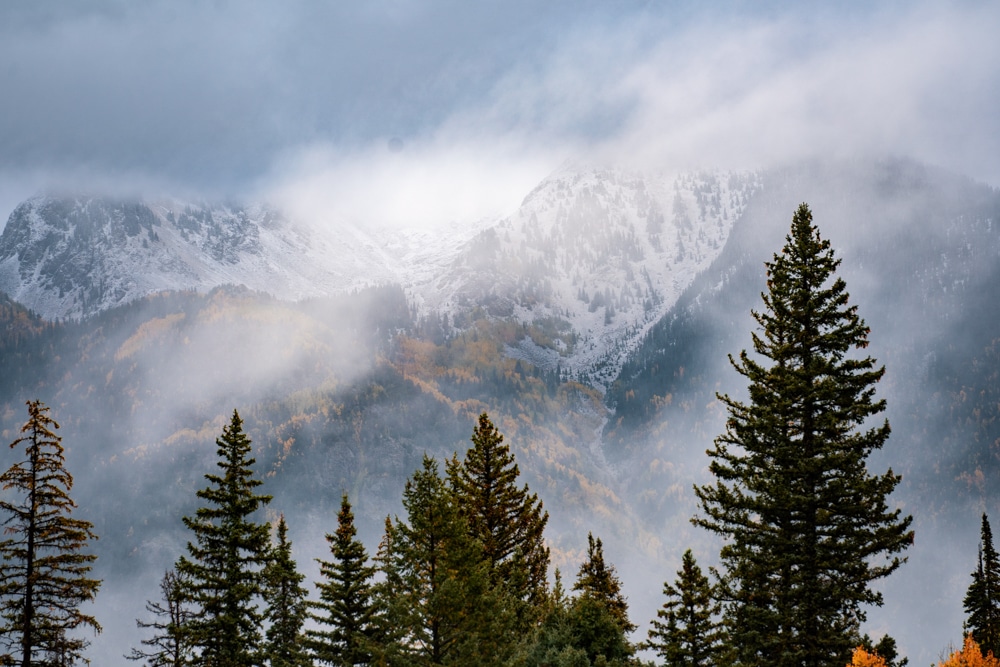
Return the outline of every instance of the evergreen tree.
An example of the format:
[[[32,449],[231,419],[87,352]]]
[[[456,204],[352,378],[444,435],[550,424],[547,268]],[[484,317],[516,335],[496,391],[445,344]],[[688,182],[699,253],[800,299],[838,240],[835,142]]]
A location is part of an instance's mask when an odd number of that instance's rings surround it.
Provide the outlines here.
[[[473,445],[466,453],[464,461],[460,463],[456,455],[447,465],[450,486],[468,523],[472,536],[480,542],[493,584],[504,584],[513,597],[537,607],[547,596],[547,573],[550,553],[544,542],[543,532],[549,518],[536,494],[530,493],[527,485],[521,488],[517,486],[519,469],[508,446],[487,415],[482,413],[471,437]]]
[[[714,617],[718,610],[718,605],[713,599],[713,592],[708,579],[702,572],[689,548],[684,554],[681,569],[677,572],[676,587],[664,582],[664,594],[667,599],[652,622],[645,647],[655,650],[667,667],[707,667],[716,663],[719,639],[718,624]]]
[[[982,516],[980,543],[977,568],[972,574],[973,579],[964,598],[964,607],[967,617],[964,626],[966,633],[970,634],[984,652],[991,652],[1000,657],[1000,560],[994,547],[991,528],[985,512]]]
[[[4,534],[11,536],[0,542],[0,638],[11,652],[5,658],[12,662],[16,654],[22,667],[38,664],[40,657],[68,664],[80,658],[89,641],[68,634],[83,626],[98,632],[102,629],[95,618],[80,611],[79,606],[94,599],[101,582],[88,576],[96,556],[86,553],[87,542],[96,539],[90,522],[69,516],[76,505],[69,495],[74,480],[66,469],[61,438],[54,431],[60,427],[48,414],[50,409],[37,400],[27,402],[29,418],[21,429],[21,436],[11,443],[10,448],[25,447],[24,459],[13,464],[0,478],[4,492],[13,492],[14,499],[0,501],[0,508],[6,516]]]
[[[184,524],[194,533],[194,541],[187,544],[188,555],[180,557],[175,567],[184,585],[183,597],[192,607],[192,615],[184,629],[198,653],[195,664],[216,667],[243,667],[253,665],[258,658],[261,638],[260,629],[264,616],[257,606],[264,586],[264,570],[270,555],[269,525],[253,521],[253,516],[271,497],[253,492],[262,482],[254,477],[251,467],[255,461],[249,457],[252,442],[243,431],[243,422],[235,410],[231,420],[217,440],[220,474],[205,474],[210,485],[196,493],[207,504],[197,509],[194,517],[183,517]]]
[[[557,605],[548,609],[539,627],[532,633],[531,640],[524,646],[510,663],[515,667],[590,667],[598,665],[605,667],[622,667],[639,664],[632,659],[633,649],[620,626],[620,622],[604,604],[589,595],[581,595],[571,600],[563,600]]]
[[[881,662],[883,667],[905,667],[909,663],[908,658],[899,655],[897,645],[895,639],[887,634],[882,636],[876,644],[869,635],[865,634],[861,639],[860,646],[856,648],[854,654],[855,658],[863,658],[866,653],[869,657],[874,656]],[[859,649],[863,650],[865,654],[858,654]]]
[[[155,620],[145,621],[137,618],[136,625],[141,629],[152,628],[156,634],[148,639],[140,640],[145,649],[133,648],[126,658],[133,661],[144,660],[147,667],[183,667],[190,664],[192,656],[190,643],[183,629],[191,615],[183,601],[183,588],[175,571],[167,570],[160,582],[161,601],[147,601],[146,610],[152,614]]]
[[[402,571],[397,567],[394,545],[394,532],[392,519],[386,515],[383,536],[379,544],[374,560],[376,571],[381,573],[382,577],[373,584],[371,591],[374,609],[373,622],[377,640],[372,646],[372,665],[384,666],[408,663],[403,659],[408,647],[406,641],[407,630],[397,620],[400,616],[396,603],[398,593],[403,587]]]
[[[834,275],[839,262],[812,222],[811,210],[804,204],[796,211],[784,250],[767,264],[768,292],[762,295],[766,310],[752,313],[763,334],[752,333],[754,351],[763,363],[744,352],[730,363],[749,381],[749,404],[719,395],[729,413],[726,430],[708,453],[716,483],[695,488],[704,515],[693,522],[727,538],[722,550],[724,617],[732,663],[812,667],[848,664],[864,613],[863,605],[881,605],[882,596],[870,584],[892,573],[905,560],[897,555],[912,543],[911,519],[887,508],[887,498],[901,479],[890,470],[880,476],[867,473],[866,458],[884,444],[889,435],[888,421],[868,427],[868,422],[886,409],[884,401],[874,399],[874,385],[885,372],[870,358],[856,353],[867,346],[868,328],[848,301],[845,282]]]
[[[309,604],[314,611],[309,615],[322,628],[306,632],[312,655],[321,662],[339,667],[366,664],[371,660],[373,645],[377,638],[376,611],[372,581],[376,568],[369,564],[365,546],[357,539],[352,508],[346,492],[342,497],[336,534],[326,534],[333,559],[329,562],[318,559],[322,580],[316,584],[320,597],[320,601]]]
[[[512,649],[512,642],[507,640],[508,613],[503,599],[489,584],[489,576],[479,543],[470,537],[468,525],[459,512],[453,497],[439,475],[437,463],[425,455],[422,468],[406,484],[402,500],[409,522],[397,520],[387,526],[386,579],[394,582],[396,589],[388,591],[388,622],[402,631],[395,650],[403,657],[396,662],[423,665],[503,664],[505,653]]]
[[[304,650],[302,629],[307,615],[306,590],[301,586],[305,577],[297,571],[296,564],[292,557],[291,544],[287,537],[287,527],[283,514],[279,520],[276,532],[277,542],[273,547],[270,560],[265,571],[264,597],[268,605],[267,616],[270,623],[266,635],[264,654],[269,667],[306,667],[312,664]]]
[[[616,620],[623,632],[628,633],[633,632],[637,627],[629,621],[627,600],[621,591],[621,583],[614,566],[605,562],[601,538],[594,539],[592,533],[588,533],[588,552],[587,559],[581,566],[573,589],[581,592],[583,596],[592,598],[605,606]]]
[[[541,621],[522,643],[510,664],[516,667],[619,667],[642,664],[633,659],[634,650],[625,634],[634,629],[627,619],[627,606],[620,590],[620,584],[613,567],[604,563],[602,542],[589,534],[588,560],[582,564],[574,589],[582,593],[571,600],[565,598],[557,569],[555,588],[542,608]]]

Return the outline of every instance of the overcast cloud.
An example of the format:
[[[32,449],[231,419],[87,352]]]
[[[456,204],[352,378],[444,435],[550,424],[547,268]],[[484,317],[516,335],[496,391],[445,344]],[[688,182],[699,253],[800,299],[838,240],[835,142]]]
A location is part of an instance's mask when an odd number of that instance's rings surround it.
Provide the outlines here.
[[[192,196],[258,198],[315,203],[313,215],[420,223],[489,215],[512,209],[539,178],[566,159],[597,159],[657,167],[757,167],[816,154],[909,155],[1000,185],[1000,10],[995,3],[878,3],[839,3],[801,9],[794,3],[716,3],[709,11],[692,2],[417,2],[130,2],[103,1],[0,5],[0,217],[39,188],[80,188]]]

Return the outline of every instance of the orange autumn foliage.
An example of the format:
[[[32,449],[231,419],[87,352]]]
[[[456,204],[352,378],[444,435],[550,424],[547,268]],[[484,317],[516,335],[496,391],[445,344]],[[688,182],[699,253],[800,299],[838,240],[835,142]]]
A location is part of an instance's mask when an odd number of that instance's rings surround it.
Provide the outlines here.
[[[886,667],[886,663],[884,659],[876,653],[867,651],[864,647],[858,646],[854,651],[851,663],[846,667]]]
[[[947,660],[939,663],[939,667],[1000,667],[1000,661],[989,651],[984,657],[977,642],[973,639],[970,634],[965,637],[963,648],[952,653]]]

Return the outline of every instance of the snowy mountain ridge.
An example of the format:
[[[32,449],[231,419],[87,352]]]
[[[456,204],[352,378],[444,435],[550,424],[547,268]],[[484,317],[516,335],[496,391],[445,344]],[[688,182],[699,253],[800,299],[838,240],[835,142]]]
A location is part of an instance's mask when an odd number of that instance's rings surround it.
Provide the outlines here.
[[[494,317],[513,317],[524,322],[547,320],[560,330],[573,332],[575,344],[558,348],[528,342],[508,352],[550,369],[558,366],[603,387],[648,328],[665,313],[694,277],[715,259],[748,200],[760,186],[760,175],[707,172],[676,175],[568,165],[538,184],[514,214],[500,221],[458,222],[428,230],[306,225],[267,205],[214,205],[166,200],[145,202],[88,196],[31,198],[15,208],[0,238],[0,290],[47,319],[82,318],[165,289],[207,291],[222,284],[239,284],[287,300],[319,297],[374,284],[399,283],[422,313],[449,317],[452,324],[479,307]]]
[[[547,319],[578,334],[572,350],[548,350],[548,360],[529,340],[520,354],[541,367],[561,367],[601,388],[607,384],[646,331],[670,309],[685,288],[720,254],[734,223],[761,184],[760,174],[711,171],[682,174],[633,172],[628,170],[572,167],[556,172],[531,192],[516,213],[477,235],[447,273],[423,296],[430,307],[452,312],[486,303],[492,315],[515,317],[524,322]]]
[[[90,197],[63,198],[35,197],[16,207],[0,237],[0,289],[47,319],[85,317],[154,292],[166,290],[206,290],[221,284],[238,283],[286,298],[302,298],[320,290],[348,286],[350,277],[317,271],[313,259],[325,246],[305,229],[292,226],[266,207],[202,207],[172,202],[149,203]]]

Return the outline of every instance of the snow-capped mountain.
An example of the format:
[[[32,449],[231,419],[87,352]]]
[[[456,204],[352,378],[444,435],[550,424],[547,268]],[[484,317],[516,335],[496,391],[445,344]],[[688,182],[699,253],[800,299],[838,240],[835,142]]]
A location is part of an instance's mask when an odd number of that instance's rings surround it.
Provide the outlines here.
[[[286,299],[297,300],[392,278],[377,272],[380,262],[374,247],[351,235],[328,233],[294,223],[267,206],[205,206],[168,201],[152,203],[93,197],[59,198],[37,196],[17,206],[0,237],[0,289],[45,318],[81,318],[165,289],[206,291],[222,284],[239,284]]]
[[[529,340],[508,353],[553,370],[557,365],[602,387],[615,375],[625,356],[723,247],[732,225],[760,183],[757,175],[710,172],[676,175],[574,166],[561,169],[536,187],[513,215],[500,221],[463,222],[431,229],[368,229],[344,224],[325,227],[297,222],[268,206],[213,206],[172,201],[147,202],[91,197],[36,197],[17,206],[0,238],[0,289],[46,318],[81,318],[165,289],[206,291],[222,284],[239,284],[289,300],[328,295],[364,285],[399,283],[423,312],[452,317],[482,307],[495,317],[514,317],[527,323],[545,318],[574,336],[575,344],[561,349],[536,347]]]
[[[719,255],[733,225],[760,184],[759,174],[712,172],[678,174],[629,172],[625,170],[575,167],[558,171],[534,189],[514,214],[479,234],[467,247],[448,272],[429,283],[409,285],[429,306],[448,312],[485,305],[492,314],[527,321],[550,318],[578,335],[572,350],[540,350],[533,346],[510,353],[524,355],[537,365],[553,368],[558,364],[576,375],[584,375],[597,386],[605,386],[646,331],[674,304],[682,291]]]

